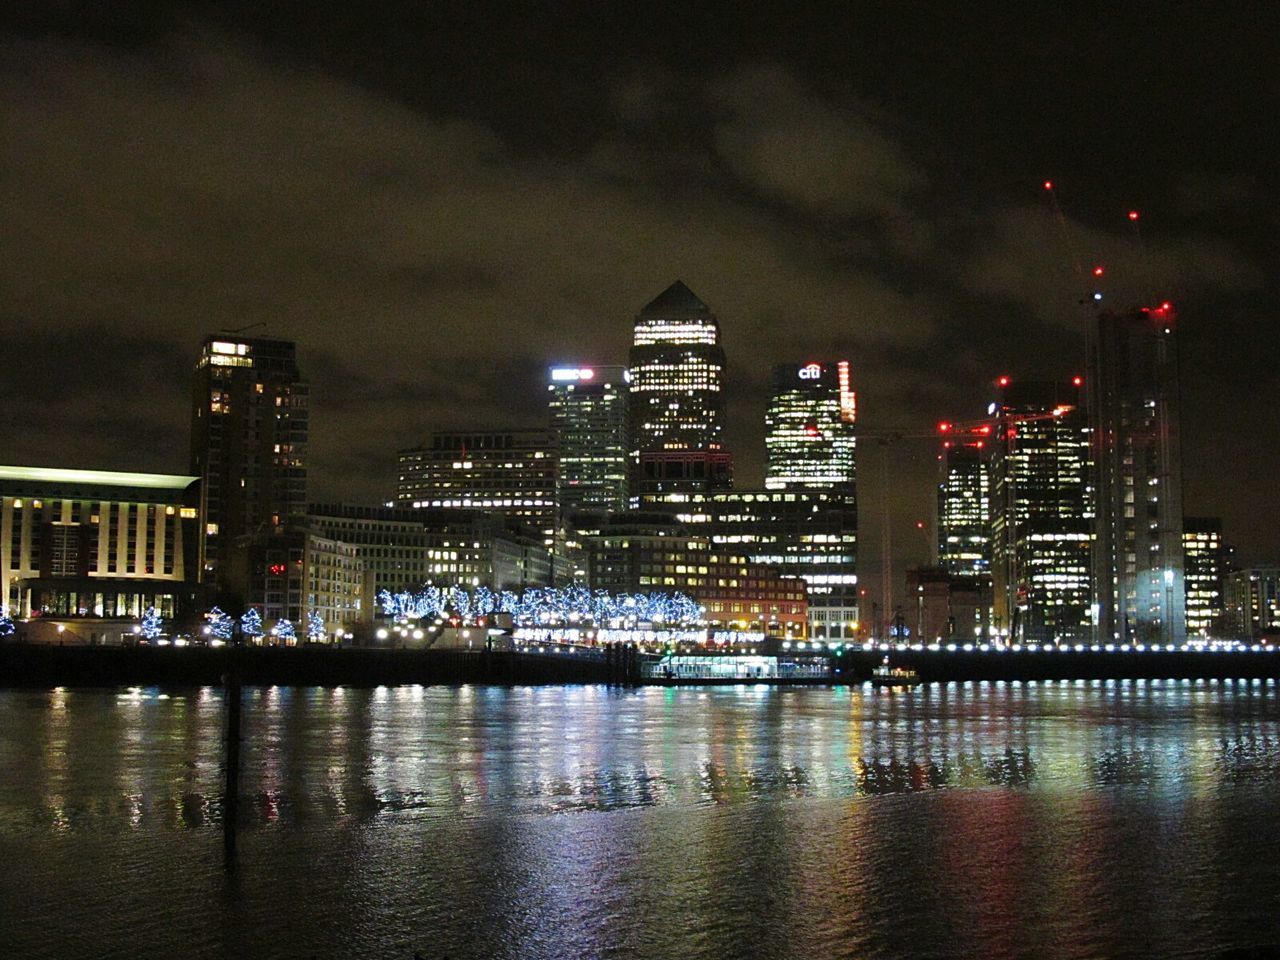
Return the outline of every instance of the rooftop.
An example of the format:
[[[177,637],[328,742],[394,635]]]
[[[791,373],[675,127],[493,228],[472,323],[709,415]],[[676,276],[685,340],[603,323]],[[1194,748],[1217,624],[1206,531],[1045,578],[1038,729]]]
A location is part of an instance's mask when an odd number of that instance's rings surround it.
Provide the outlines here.
[[[664,291],[651,301],[641,310],[642,314],[659,314],[668,312],[681,314],[690,313],[710,313],[709,307],[702,301],[680,280],[676,280]]]
[[[9,480],[50,483],[94,484],[99,485],[155,489],[184,489],[200,479],[194,476],[73,469],[23,466],[0,466],[0,481]]]

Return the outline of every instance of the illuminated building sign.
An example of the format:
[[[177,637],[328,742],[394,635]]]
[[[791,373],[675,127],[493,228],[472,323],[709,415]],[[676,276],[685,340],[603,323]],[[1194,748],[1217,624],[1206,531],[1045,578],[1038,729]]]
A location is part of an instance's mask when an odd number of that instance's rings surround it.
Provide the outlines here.
[[[801,380],[813,380],[820,379],[822,374],[822,370],[821,366],[815,363],[811,363],[799,369],[798,375]]]
[[[856,419],[856,393],[851,389],[850,374],[850,365],[848,361],[839,361],[838,366],[839,396],[839,403],[841,418],[844,422],[853,423]]]
[[[589,368],[553,368],[551,371],[551,380],[558,382],[564,382],[587,381],[593,379],[594,375],[594,371]]]

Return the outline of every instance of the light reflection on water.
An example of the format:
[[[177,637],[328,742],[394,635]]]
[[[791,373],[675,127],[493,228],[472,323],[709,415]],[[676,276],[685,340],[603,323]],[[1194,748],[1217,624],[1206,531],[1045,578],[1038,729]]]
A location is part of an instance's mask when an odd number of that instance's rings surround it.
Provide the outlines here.
[[[218,689],[0,691],[0,832],[11,868],[0,882],[3,915],[18,916],[15,956],[96,956],[103,943],[127,943],[140,928],[157,939],[146,955],[276,955],[404,955],[426,942],[457,956],[830,956],[1117,955],[1154,943],[1172,955],[1209,955],[1229,945],[1276,942],[1280,887],[1280,692],[1273,681],[1076,681],[1036,684],[981,682],[929,686],[907,693],[849,689],[539,687],[246,688],[239,868],[228,877],[220,867],[223,701]],[[66,894],[76,891],[90,907],[68,917]],[[1143,946],[1132,940],[1132,917],[1147,917]],[[166,941],[171,924],[190,932]]]
[[[844,798],[950,788],[1011,787],[1054,790],[1141,784],[1175,795],[1238,781],[1280,780],[1274,682],[1077,682],[1035,684],[973,683],[938,685],[907,693],[750,687],[620,690],[601,687],[304,689],[255,687],[245,691],[243,788],[246,824],[303,818],[363,817],[398,811],[431,811],[450,816],[493,802],[525,812],[614,809],[667,804],[729,804],[767,798]],[[5,769],[18,773],[0,787],[0,816],[9,827],[141,826],[149,818],[179,828],[217,824],[221,818],[222,691],[212,688],[184,691],[133,688],[120,693],[58,689],[47,693],[0,692]]]

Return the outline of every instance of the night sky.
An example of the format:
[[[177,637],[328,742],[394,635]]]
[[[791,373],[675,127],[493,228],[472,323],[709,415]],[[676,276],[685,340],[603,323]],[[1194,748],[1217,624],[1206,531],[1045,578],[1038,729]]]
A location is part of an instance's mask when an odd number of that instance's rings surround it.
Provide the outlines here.
[[[1094,291],[1074,271],[1105,263],[1102,289],[1112,307],[1173,299],[1181,314],[1186,512],[1222,516],[1243,561],[1280,560],[1275,447],[1277,436],[1277,137],[1280,14],[1265,4],[853,4],[837,19],[776,4],[458,4],[417,2],[320,6],[246,3],[42,4],[0,14],[0,167],[6,204],[0,223],[5,375],[0,380],[0,463],[185,471],[191,368],[202,336],[226,328],[297,339],[312,388],[312,499],[381,500],[392,490],[396,451],[440,427],[542,423],[542,371],[550,361],[624,362],[634,313],[678,276],[719,314],[729,365],[730,440],[744,485],[761,481],[764,398],[773,362],[849,357],[866,426],[915,429],[984,412],[994,376],[1049,377],[1083,373],[1083,298]],[[892,451],[896,559],[922,559],[926,543],[912,521],[930,518],[935,447],[915,441]],[[868,448],[862,458],[866,582],[875,578],[880,451]],[[1067,223],[1056,221],[1041,183],[1054,180]]]

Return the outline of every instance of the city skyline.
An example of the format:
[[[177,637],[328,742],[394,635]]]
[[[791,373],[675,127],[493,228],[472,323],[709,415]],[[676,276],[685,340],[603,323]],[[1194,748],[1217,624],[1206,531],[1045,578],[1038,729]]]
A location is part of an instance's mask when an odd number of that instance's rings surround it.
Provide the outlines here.
[[[642,29],[620,12],[581,27],[598,42],[567,44],[530,14],[513,13],[484,55],[462,63],[447,48],[468,20],[426,32],[411,58],[394,44],[385,75],[338,56],[322,40],[335,25],[322,10],[306,12],[285,39],[265,12],[195,4],[184,18],[108,13],[71,22],[56,12],[6,15],[5,126],[15,132],[4,170],[22,189],[6,229],[19,253],[3,268],[10,324],[33,335],[4,386],[0,445],[16,463],[79,461],[109,469],[184,470],[171,439],[181,433],[191,345],[219,328],[295,340],[315,390],[310,456],[316,499],[378,501],[398,450],[440,429],[543,425],[514,398],[536,398],[545,366],[588,356],[623,363],[636,309],[678,276],[716,309],[727,356],[725,446],[735,451],[737,482],[752,487],[764,478],[763,417],[774,362],[840,356],[854,362],[867,427],[913,427],[981,413],[996,375],[1048,380],[1084,370],[1075,264],[1105,266],[1100,288],[1118,309],[1172,298],[1182,315],[1185,501],[1188,514],[1220,516],[1244,563],[1274,560],[1280,517],[1268,498],[1271,455],[1257,440],[1280,429],[1265,387],[1277,357],[1263,331],[1278,296],[1266,256],[1273,204],[1254,135],[1271,121],[1259,103],[1237,103],[1221,117],[1211,105],[1265,63],[1258,24],[1116,11],[1098,35],[1072,16],[1020,11],[998,68],[970,49],[976,27],[952,21],[923,32],[885,12],[804,31],[806,51],[758,24],[739,23],[730,37],[696,15],[677,31]],[[936,451],[921,444],[895,450],[893,522],[899,552],[926,553],[910,532],[932,498]],[[366,54],[414,24],[376,10],[349,43]],[[1211,87],[1195,99],[1184,63],[1192,55],[1212,58]],[[544,92],[586,73],[603,81],[569,102]],[[864,501],[875,497],[879,470],[865,462]],[[49,217],[46,197],[84,196]],[[866,38],[853,59],[834,36]],[[1199,42],[1213,31],[1230,38],[1213,51]],[[1041,181],[1055,182],[1059,220]],[[88,157],[97,159],[95,178],[78,177]],[[546,58],[522,38],[546,38]],[[1226,489],[1215,465],[1234,463]],[[528,91],[511,97],[514,75]]]
[[[0,821],[11,854],[0,890],[4,959],[300,957],[725,960],[809,957],[1280,956],[1280,862],[1263,843],[1280,823],[1280,501],[1276,492],[1280,191],[1271,160],[1280,141],[1279,5],[720,0],[610,3],[383,0],[299,5],[223,0],[60,0],[0,6],[0,324]]]

